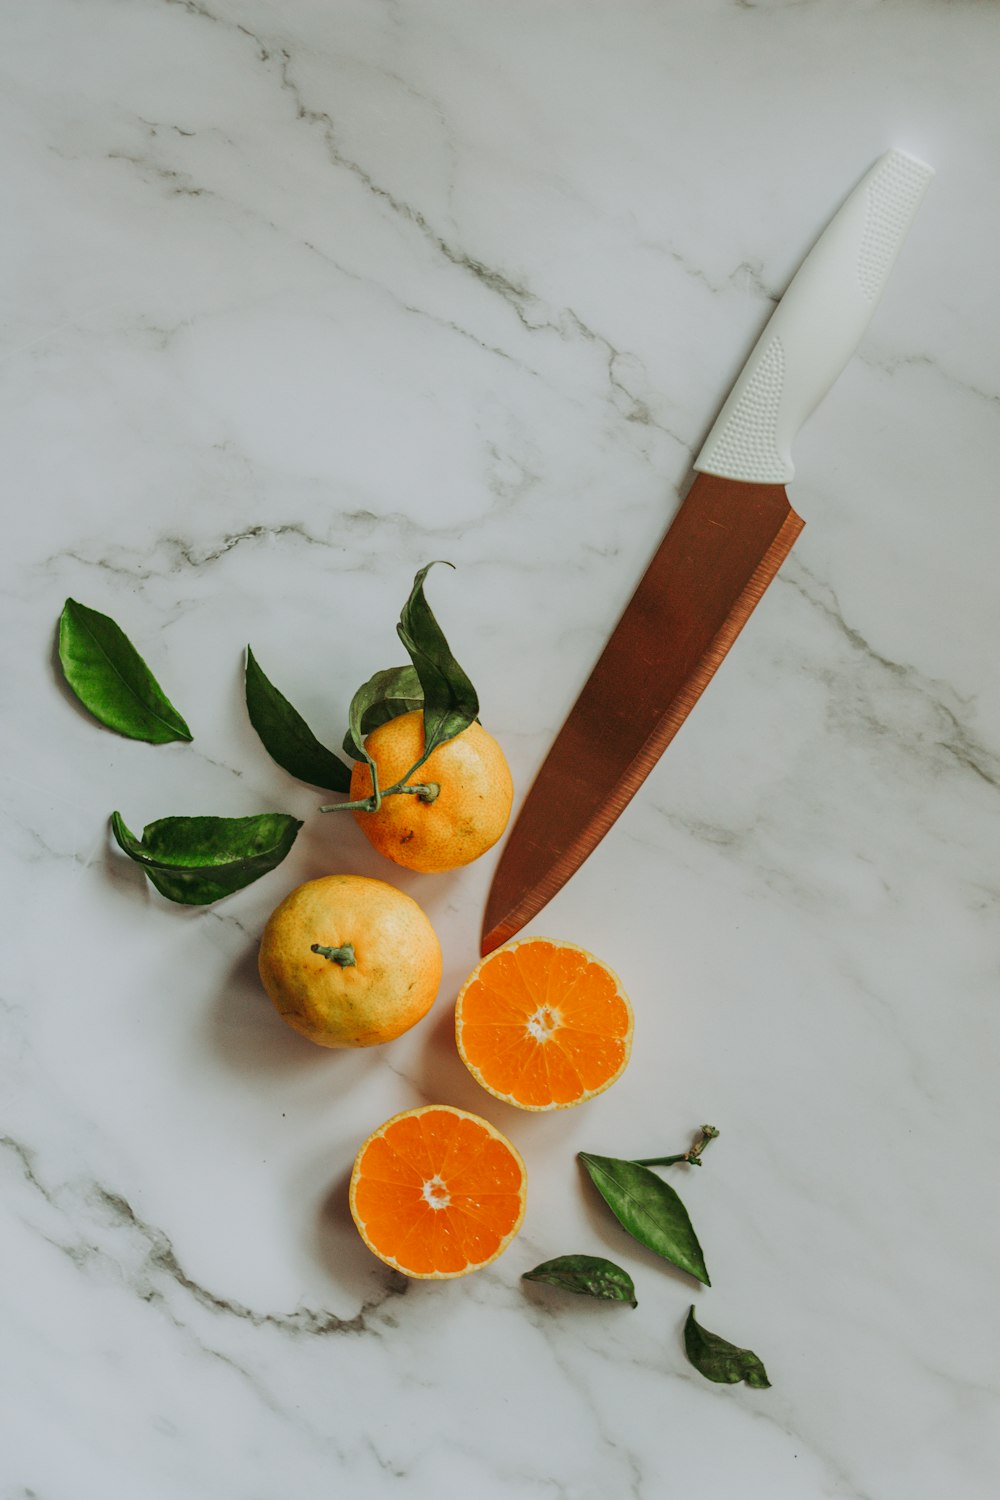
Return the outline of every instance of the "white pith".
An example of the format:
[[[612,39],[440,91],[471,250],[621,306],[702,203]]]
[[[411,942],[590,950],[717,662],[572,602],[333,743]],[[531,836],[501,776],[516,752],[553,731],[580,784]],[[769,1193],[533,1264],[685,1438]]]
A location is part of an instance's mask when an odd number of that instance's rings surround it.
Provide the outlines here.
[[[445,1183],[439,1174],[435,1175],[423,1181],[421,1191],[424,1201],[432,1208],[438,1210],[448,1207],[451,1200]]]
[[[561,1016],[557,1010],[548,1006],[540,1006],[529,1018],[526,1024],[526,1031],[537,1041],[544,1042],[558,1029],[561,1023]]]

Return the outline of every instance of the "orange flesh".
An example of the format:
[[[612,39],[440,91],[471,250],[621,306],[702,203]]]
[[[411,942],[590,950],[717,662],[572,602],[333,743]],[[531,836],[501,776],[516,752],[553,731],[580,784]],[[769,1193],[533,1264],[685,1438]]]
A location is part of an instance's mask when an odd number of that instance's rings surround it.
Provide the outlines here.
[[[385,1260],[411,1275],[433,1277],[457,1276],[495,1259],[519,1227],[524,1210],[525,1178],[523,1163],[508,1142],[476,1117],[450,1108],[434,1108],[409,1112],[390,1121],[364,1145],[356,1163],[351,1194],[352,1212],[369,1247]]]
[[[473,1073],[491,1092],[530,1109],[547,1109],[569,1106],[602,1090],[617,1078],[628,1060],[632,1029],[631,1010],[613,973],[591,955],[576,947],[534,938],[503,947],[483,961],[460,996],[456,1020],[460,1052]]]

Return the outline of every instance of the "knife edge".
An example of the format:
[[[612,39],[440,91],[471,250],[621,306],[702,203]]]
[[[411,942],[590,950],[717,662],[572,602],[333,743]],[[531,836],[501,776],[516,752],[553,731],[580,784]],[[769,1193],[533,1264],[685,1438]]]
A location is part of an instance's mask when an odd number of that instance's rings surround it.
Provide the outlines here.
[[[703,474],[698,477],[651,562],[541,768],[504,847],[487,902],[481,944],[483,955],[513,937],[561,888],[621,814],[677,732],[734,643],[805,525],[790,505],[783,486],[759,486]],[[653,603],[663,591],[661,576],[675,573],[679,557],[691,564],[690,543],[677,541],[686,528],[705,539],[706,554],[693,564],[693,572],[711,589],[710,559],[723,543],[714,538],[708,527],[723,528],[712,512],[749,515],[751,496],[764,506],[760,522],[746,544],[747,563],[742,577],[707,638],[691,646],[691,666],[675,684],[613,778],[601,773],[599,797],[596,777],[589,766],[574,785],[572,735],[581,718],[576,709],[603,679],[624,693],[636,602],[649,594]],[[591,797],[584,816],[579,805]],[[699,598],[696,613],[704,608]]]

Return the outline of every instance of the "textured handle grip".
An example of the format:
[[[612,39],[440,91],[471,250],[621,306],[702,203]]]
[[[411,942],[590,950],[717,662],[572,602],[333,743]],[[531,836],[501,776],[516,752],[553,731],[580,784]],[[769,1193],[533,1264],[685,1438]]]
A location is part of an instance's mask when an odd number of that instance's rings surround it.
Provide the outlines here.
[[[838,212],[802,264],[764,330],[717,419],[693,467],[698,470],[737,480],[784,484],[795,474],[789,449],[800,428],[833,383],[860,342],[933,173],[933,168],[902,152],[889,151],[872,167]]]

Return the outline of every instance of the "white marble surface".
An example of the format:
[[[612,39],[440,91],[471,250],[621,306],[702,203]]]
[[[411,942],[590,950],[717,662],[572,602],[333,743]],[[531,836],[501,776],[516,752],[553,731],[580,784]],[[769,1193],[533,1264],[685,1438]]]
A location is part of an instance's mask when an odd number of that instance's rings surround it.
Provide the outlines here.
[[[322,1495],[588,1500],[627,1496],[985,1500],[998,1492],[997,1261],[998,541],[1000,10],[986,0],[584,0],[487,6],[458,0],[31,0],[0,17],[3,163],[4,789],[0,1493],[4,1500],[307,1500]],[[245,721],[239,678],[245,641],[331,744],[340,739],[349,691],[400,654],[391,627],[416,567],[443,555],[431,595],[524,789],[674,508],[693,454],[778,292],[842,194],[889,144],[929,158],[939,173],[861,350],[799,440],[792,498],[808,527],[714,684],[623,819],[533,928],[589,945],[620,970],[638,1010],[636,1053],[626,1077],[600,1101],[558,1117],[525,1117],[479,1092],[452,1050],[449,1001],[473,962],[492,859],[453,877],[402,876],[445,943],[445,987],[428,1021],[384,1051],[325,1055],[283,1028],[254,979],[255,942],[268,911],[299,878],[334,869],[387,874],[352,825],[314,815],[318,797],[271,765]],[[492,1270],[459,1283],[405,1285],[367,1254],[345,1211],[345,1178],[360,1138],[391,1112],[428,1099],[476,1108],[510,1133],[527,1157],[532,1188],[524,1234]],[[685,1363],[679,1333],[691,1289],[618,1233],[585,1196],[573,1153],[678,1150],[704,1118],[723,1129],[702,1170],[681,1181],[715,1280],[697,1299],[704,1322],[762,1354],[771,1391],[711,1387]],[[287,809],[308,820],[286,865],[214,910],[170,908],[109,845],[106,816],[116,806],[134,828],[162,814]],[[154,749],[110,736],[76,708],[53,672],[53,626],[67,594],[113,614],[132,635],[196,731],[193,745]],[[538,1259],[574,1249],[610,1253],[637,1276],[638,1312],[523,1292],[518,1276]]]

